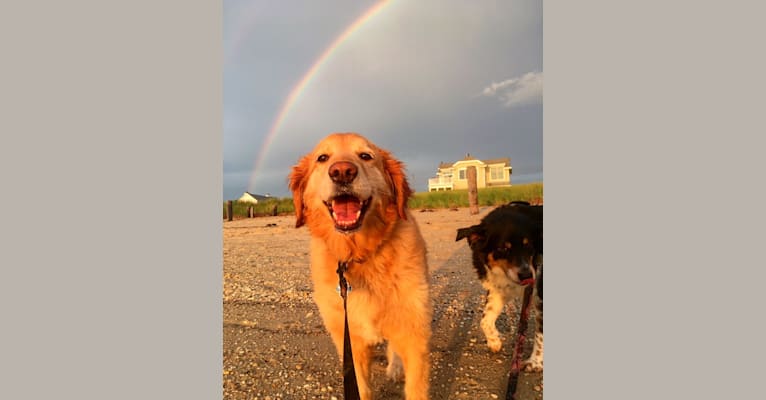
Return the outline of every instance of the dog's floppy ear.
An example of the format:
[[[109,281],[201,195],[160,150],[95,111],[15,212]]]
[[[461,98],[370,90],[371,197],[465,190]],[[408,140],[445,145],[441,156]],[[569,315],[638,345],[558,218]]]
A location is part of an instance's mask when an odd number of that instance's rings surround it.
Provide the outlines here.
[[[460,228],[457,230],[457,234],[456,241],[458,241],[470,235],[472,228],[472,227],[468,228]]]
[[[289,180],[289,187],[293,194],[293,200],[296,216],[296,229],[305,224],[304,215],[303,197],[309,173],[310,157],[306,155],[294,166],[288,178]]]
[[[382,156],[384,169],[391,183],[394,197],[397,205],[398,214],[403,220],[407,220],[405,211],[408,200],[412,194],[412,191],[406,178],[403,164],[397,160],[388,152],[381,149],[379,151]]]
[[[466,228],[459,228],[457,231],[456,242],[466,237],[470,247],[473,248],[477,245],[482,245],[486,240],[486,235],[484,230],[481,225],[476,225]]]

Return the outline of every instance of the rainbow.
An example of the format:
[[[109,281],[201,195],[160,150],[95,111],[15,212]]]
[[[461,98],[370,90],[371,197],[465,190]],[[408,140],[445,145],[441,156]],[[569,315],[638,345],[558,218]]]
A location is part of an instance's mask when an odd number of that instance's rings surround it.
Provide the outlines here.
[[[337,37],[326,49],[311,66],[289,93],[287,97],[273,121],[270,128],[256,157],[252,174],[249,181],[248,190],[253,190],[257,173],[260,169],[268,149],[273,141],[282,124],[288,116],[290,111],[312,80],[326,63],[338,48],[367,22],[394,0],[383,0],[368,9]]]

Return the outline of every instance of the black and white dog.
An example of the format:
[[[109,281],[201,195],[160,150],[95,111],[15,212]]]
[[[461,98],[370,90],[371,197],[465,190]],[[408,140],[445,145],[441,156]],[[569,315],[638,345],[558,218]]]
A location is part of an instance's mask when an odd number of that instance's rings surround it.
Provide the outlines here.
[[[483,286],[488,290],[487,299],[481,325],[491,351],[496,352],[500,350],[502,344],[495,323],[504,306],[514,297],[522,295],[525,282],[534,279],[536,284],[536,330],[533,350],[529,358],[523,362],[527,371],[541,371],[543,367],[543,347],[542,300],[543,209],[542,205],[533,206],[525,202],[513,202],[497,208],[484,217],[479,224],[466,228],[458,229],[456,241],[466,238],[472,251],[474,267]]]

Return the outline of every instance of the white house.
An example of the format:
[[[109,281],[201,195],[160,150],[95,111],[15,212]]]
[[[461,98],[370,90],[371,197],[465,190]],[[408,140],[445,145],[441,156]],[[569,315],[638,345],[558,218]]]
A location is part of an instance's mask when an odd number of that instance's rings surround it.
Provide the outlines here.
[[[436,177],[428,180],[428,191],[453,190],[468,190],[468,184],[466,170],[468,166],[475,166],[477,171],[477,187],[480,188],[504,186],[511,186],[511,177],[512,169],[509,158],[505,158],[482,160],[476,159],[467,154],[465,158],[451,164],[442,162],[438,167]]]
[[[243,202],[248,202],[252,203],[257,204],[261,201],[264,201],[269,199],[272,197],[269,195],[258,195],[250,193],[246,191],[238,200],[238,201]]]

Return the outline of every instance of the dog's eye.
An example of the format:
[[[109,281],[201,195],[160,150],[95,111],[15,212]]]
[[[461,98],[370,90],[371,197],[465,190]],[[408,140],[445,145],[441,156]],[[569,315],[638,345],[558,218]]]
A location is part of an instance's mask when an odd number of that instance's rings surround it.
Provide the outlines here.
[[[329,158],[330,157],[326,154],[321,154],[317,159],[318,162],[326,162]]]
[[[359,156],[362,160],[371,160],[372,158],[372,157],[369,153],[363,152],[364,153],[360,153]]]

